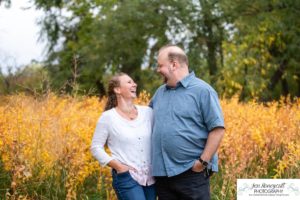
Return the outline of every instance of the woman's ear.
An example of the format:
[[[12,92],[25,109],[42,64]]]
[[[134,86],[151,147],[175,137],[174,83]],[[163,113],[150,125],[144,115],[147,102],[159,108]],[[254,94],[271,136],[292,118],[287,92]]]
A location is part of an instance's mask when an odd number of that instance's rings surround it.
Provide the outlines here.
[[[115,94],[117,94],[117,95],[121,93],[120,88],[121,87],[115,87],[114,90]]]

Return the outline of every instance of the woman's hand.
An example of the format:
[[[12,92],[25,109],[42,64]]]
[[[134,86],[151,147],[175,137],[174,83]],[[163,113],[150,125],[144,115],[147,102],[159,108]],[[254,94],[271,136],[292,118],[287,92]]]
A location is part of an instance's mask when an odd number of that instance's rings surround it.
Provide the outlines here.
[[[130,167],[121,163],[118,165],[119,166],[115,168],[115,169],[118,174],[121,173],[126,172],[130,170]]]
[[[109,166],[114,169],[115,169],[117,173],[121,173],[129,171],[129,170],[136,171],[136,169],[130,166],[126,165],[122,163],[117,160],[114,159],[112,160],[108,163],[108,167]]]
[[[192,171],[197,172],[202,172],[205,168],[205,167],[202,163],[201,164],[199,160],[196,160],[194,163],[193,168],[192,166]]]

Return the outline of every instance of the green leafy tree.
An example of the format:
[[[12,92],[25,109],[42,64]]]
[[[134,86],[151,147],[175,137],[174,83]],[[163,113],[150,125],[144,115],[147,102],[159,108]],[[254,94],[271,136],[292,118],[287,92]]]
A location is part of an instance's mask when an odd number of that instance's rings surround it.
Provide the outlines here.
[[[289,0],[285,1],[260,1],[256,0],[251,2],[240,0],[225,1],[211,0],[189,0],[185,1],[157,0],[135,0],[111,1],[97,0],[66,1],[58,0],[54,1],[37,0],[33,1],[36,8],[44,10],[46,15],[40,22],[42,30],[48,41],[49,55],[47,65],[54,87],[71,92],[74,88],[78,91],[105,94],[105,84],[109,76],[118,71],[125,71],[136,80],[141,88],[145,88],[152,92],[159,85],[159,78],[153,71],[155,67],[155,57],[159,47],[167,43],[175,43],[181,45],[188,53],[191,69],[195,71],[198,76],[212,84],[223,96],[231,96],[239,93],[241,100],[257,97],[266,100],[277,98],[281,95],[299,96],[300,92],[299,87],[299,33],[299,2]]]
[[[141,76],[141,74],[148,74],[147,70],[153,70],[155,66],[155,54],[159,47],[167,43],[177,43],[182,45],[189,53],[192,69],[209,81],[214,83],[218,73],[218,66],[221,62],[222,51],[221,46],[224,31],[221,14],[213,14],[219,12],[218,2],[202,1],[177,1],[159,0],[107,1],[81,1],[77,3],[58,1],[54,2],[35,0],[36,7],[45,11],[45,18],[41,20],[42,29],[49,40],[49,70],[54,83],[58,87],[70,85],[76,79],[83,91],[93,87],[99,92],[104,94],[104,84],[107,75],[120,71],[124,71],[132,76],[143,89],[148,82],[158,83],[158,76],[154,74],[150,76]],[[154,84],[149,91],[153,91],[158,85]],[[77,75],[73,77],[76,70]],[[61,48],[56,50],[57,46]]]
[[[36,6],[45,10],[46,16],[41,22],[43,31],[45,32],[49,42],[49,53],[48,68],[54,83],[56,87],[66,86],[66,89],[72,89],[71,84],[76,79],[80,86],[80,90],[85,91],[94,87],[100,94],[105,94],[104,87],[104,82],[109,74],[113,74],[117,71],[123,71],[129,74],[141,85],[147,80],[140,81],[141,67],[148,54],[148,61],[152,51],[149,52],[149,42],[156,39],[158,33],[160,40],[166,41],[164,34],[155,24],[161,24],[165,23],[163,18],[156,18],[157,10],[156,5],[147,4],[147,1],[122,1],[118,2],[112,1],[80,1],[80,4],[67,4],[58,1],[56,4],[52,4],[47,1],[36,1]],[[61,37],[64,41],[59,45]],[[143,9],[147,7],[147,14]],[[60,46],[59,50],[54,49],[58,46]],[[69,17],[64,16],[69,12]],[[61,10],[65,10],[64,15]]]
[[[258,97],[262,100],[278,99],[282,95],[300,96],[299,74],[299,64],[300,60],[299,53],[300,47],[299,26],[300,24],[299,15],[300,3],[299,1],[257,1],[247,2],[239,0],[228,1],[223,4],[226,10],[231,12],[231,21],[234,25],[235,29],[233,32],[231,40],[225,44],[227,48],[226,63],[222,73],[225,78],[220,83],[227,86],[224,90],[224,94],[231,95],[239,91],[241,100]]]

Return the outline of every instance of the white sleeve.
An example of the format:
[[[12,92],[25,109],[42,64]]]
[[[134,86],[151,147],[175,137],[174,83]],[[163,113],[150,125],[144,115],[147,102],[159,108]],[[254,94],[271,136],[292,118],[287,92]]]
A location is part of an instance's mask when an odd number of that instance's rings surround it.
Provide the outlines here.
[[[99,161],[100,165],[104,166],[108,164],[113,158],[106,153],[104,147],[107,141],[109,135],[109,131],[108,128],[109,124],[108,117],[102,115],[98,121],[95,130],[94,135],[92,140],[91,149],[90,147],[92,155]]]

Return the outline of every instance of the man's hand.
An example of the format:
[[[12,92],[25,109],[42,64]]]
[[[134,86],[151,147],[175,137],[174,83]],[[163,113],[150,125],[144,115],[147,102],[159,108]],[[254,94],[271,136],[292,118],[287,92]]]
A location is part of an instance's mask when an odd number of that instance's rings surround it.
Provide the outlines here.
[[[205,168],[205,167],[202,163],[201,164],[199,160],[196,160],[194,163],[193,168],[192,166],[192,171],[197,172],[202,172]]]

